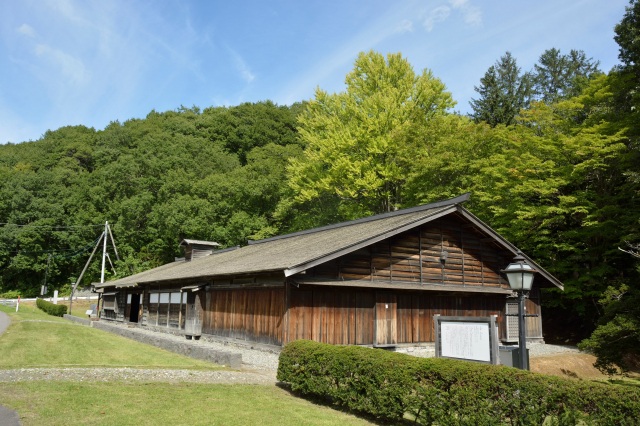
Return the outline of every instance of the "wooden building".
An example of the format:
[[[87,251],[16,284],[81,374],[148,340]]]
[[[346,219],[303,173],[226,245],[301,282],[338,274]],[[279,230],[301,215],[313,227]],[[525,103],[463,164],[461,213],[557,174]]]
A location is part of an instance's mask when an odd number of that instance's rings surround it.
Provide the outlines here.
[[[97,291],[104,293],[101,318],[184,332],[187,336],[205,334],[281,346],[296,339],[309,339],[327,343],[381,346],[434,342],[433,318],[435,314],[457,316],[498,316],[499,334],[502,341],[517,341],[517,317],[504,315],[517,312],[517,303],[504,276],[500,273],[512,260],[518,250],[461,205],[469,198],[465,195],[449,200],[253,242],[244,247],[211,251],[207,256],[191,256],[216,247],[216,243],[191,240],[182,241],[187,253],[184,259],[138,274],[97,285]],[[540,304],[540,287],[563,287],[560,282],[525,255],[526,259],[539,271],[526,304],[527,314],[539,314],[527,318],[527,333],[530,340],[543,340]]]

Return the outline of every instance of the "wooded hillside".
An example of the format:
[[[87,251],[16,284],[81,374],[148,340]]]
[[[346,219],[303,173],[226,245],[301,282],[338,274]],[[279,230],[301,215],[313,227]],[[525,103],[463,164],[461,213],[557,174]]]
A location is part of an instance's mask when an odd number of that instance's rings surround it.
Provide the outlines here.
[[[270,236],[278,230],[272,215],[285,187],[285,166],[289,157],[300,155],[301,147],[297,137],[295,118],[299,106],[281,107],[267,101],[228,108],[182,109],[162,113],[152,112],[144,119],[111,124],[101,132],[80,126],[49,131],[38,141],[0,146],[0,292],[17,289],[25,296],[38,294],[45,278],[51,289],[57,289],[77,278],[107,220],[111,225],[122,262],[116,262],[117,275],[125,275],[170,261],[181,254],[178,244],[183,237],[217,241],[224,246],[245,244],[248,239]],[[82,283],[88,285],[99,276],[99,264],[93,265]]]

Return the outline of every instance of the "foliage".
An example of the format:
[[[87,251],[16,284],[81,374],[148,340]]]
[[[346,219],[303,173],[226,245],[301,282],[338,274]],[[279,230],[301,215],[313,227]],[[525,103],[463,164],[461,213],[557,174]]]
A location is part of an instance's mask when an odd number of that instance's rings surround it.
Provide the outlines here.
[[[538,99],[548,104],[552,104],[561,100],[580,95],[589,80],[600,73],[598,67],[599,63],[591,58],[587,58],[585,52],[572,49],[567,55],[560,54],[560,50],[553,48],[544,52],[540,57],[538,63],[534,65],[532,76],[535,94]]]
[[[609,121],[614,99],[612,88],[615,76],[601,76],[591,80],[582,95],[552,105],[536,102],[527,110],[523,110],[516,125],[494,127],[481,123],[475,124],[459,120],[451,124],[431,149],[430,156],[416,167],[417,172],[408,178],[408,191],[416,199],[410,199],[408,204],[418,204],[465,192],[472,192],[469,209],[545,266],[565,284],[565,292],[545,299],[545,307],[562,307],[566,316],[582,318],[588,333],[590,325],[599,315],[597,301],[607,286],[634,280],[637,275],[632,262],[616,248],[626,239],[638,233],[638,183],[628,179],[628,173],[640,159],[625,137],[626,129]]]
[[[280,356],[277,378],[290,385],[293,391],[323,399],[333,404],[370,415],[385,422],[399,422],[408,417],[420,424],[508,424],[539,425],[549,420],[562,424],[578,424],[583,421],[593,424],[635,424],[640,415],[640,391],[621,386],[577,381],[541,375],[507,367],[444,359],[423,359],[396,353],[362,347],[341,347],[308,341],[295,341],[286,346]]]
[[[612,375],[638,368],[640,360],[640,292],[635,291],[622,295],[618,301],[608,303],[604,314],[600,319],[599,324],[590,337],[582,341],[579,346],[583,350],[593,353],[597,359],[594,365],[601,371],[606,374]]]
[[[472,99],[470,103],[473,110],[472,116],[477,123],[483,121],[494,127],[499,124],[509,125],[513,123],[516,116],[522,108],[527,107],[532,95],[532,77],[529,73],[521,74],[516,59],[507,51],[495,65],[491,66],[481,80],[480,87],[474,87],[475,91],[480,95],[478,99]]]
[[[402,204],[406,171],[410,166],[415,155],[425,148],[423,136],[425,129],[444,115],[446,110],[454,105],[450,93],[446,92],[444,84],[427,70],[417,75],[407,60],[398,54],[383,55],[373,52],[359,54],[352,72],[346,76],[346,92],[331,94],[319,89],[299,118],[300,136],[306,147],[302,157],[292,159],[287,170],[291,192],[289,203],[281,205],[280,217],[305,215],[306,211],[323,215],[315,218],[316,222],[325,223],[393,210]]]
[[[43,299],[36,299],[36,304],[39,309],[45,312],[50,315],[54,316],[63,317],[67,312],[67,306],[54,304]]]
[[[35,296],[45,282],[51,290],[61,289],[80,273],[106,221],[111,225],[121,259],[109,273],[123,276],[165,263],[180,255],[179,242],[184,238],[214,240],[224,246],[243,244],[250,238],[270,236],[278,232],[278,223],[272,214],[286,189],[284,170],[289,158],[300,155],[302,150],[295,127],[298,105],[291,107],[277,106],[269,101],[226,108],[186,108],[160,113],[153,111],[144,119],[133,119],[124,123],[114,122],[101,131],[79,126],[49,131],[38,141],[0,146],[0,278],[0,292],[15,290],[26,296]],[[99,278],[100,262],[93,261],[81,286]],[[109,255],[115,261],[115,252]]]
[[[566,55],[561,54],[559,49],[552,48],[543,52],[532,71],[522,73],[514,57],[508,52],[489,68],[481,79],[479,87],[475,87],[475,91],[480,95],[478,99],[472,99],[470,103],[473,110],[471,117],[477,122],[483,121],[494,127],[499,124],[510,125],[516,122],[516,118],[522,109],[528,108],[533,100],[539,100],[549,105],[579,95],[591,79],[600,74],[598,67],[599,63],[588,57],[583,51],[572,50]]]
[[[633,72],[636,76],[640,76],[640,46],[637,41],[640,37],[640,3],[636,0],[631,0],[625,10],[625,14],[620,22],[616,26],[614,39],[619,46],[619,58],[622,62],[625,68]]]
[[[0,298],[5,299],[16,299],[20,296],[20,292],[13,290],[12,291],[8,291],[3,293],[0,293]]]

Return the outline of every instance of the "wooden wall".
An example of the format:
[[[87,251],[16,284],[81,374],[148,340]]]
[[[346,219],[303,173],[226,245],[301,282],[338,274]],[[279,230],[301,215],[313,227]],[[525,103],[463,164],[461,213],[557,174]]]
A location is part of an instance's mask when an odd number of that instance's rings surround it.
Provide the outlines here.
[[[226,289],[211,289],[206,292],[206,299],[202,333],[268,344],[279,345],[283,344],[283,321],[285,310],[285,296],[284,287],[278,288],[248,288]]]
[[[353,280],[377,282],[401,282],[494,288],[509,288],[506,280],[499,272],[513,260],[506,256],[504,250],[495,245],[492,238],[486,237],[468,223],[455,216],[446,216],[415,229],[396,236],[314,268],[307,272],[307,277],[320,280]]]
[[[425,291],[403,291],[305,285],[290,286],[289,297],[288,327],[286,337],[286,342],[301,339],[307,339],[334,344],[378,345],[403,344],[415,344],[435,341],[433,323],[433,315],[438,314],[445,316],[498,316],[499,332],[502,337],[504,330],[504,312],[507,299],[504,295],[452,293]],[[531,301],[531,311],[540,308]]]
[[[311,286],[301,286],[300,290],[292,287],[289,294],[288,329],[287,341],[306,339],[335,344],[371,345],[373,341],[373,334],[375,293],[371,291],[356,291],[348,289],[334,288],[315,288]]]

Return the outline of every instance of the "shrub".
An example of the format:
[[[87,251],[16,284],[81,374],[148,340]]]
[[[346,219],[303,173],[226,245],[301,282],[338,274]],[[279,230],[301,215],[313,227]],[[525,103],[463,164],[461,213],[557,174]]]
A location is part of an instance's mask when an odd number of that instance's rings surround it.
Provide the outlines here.
[[[600,319],[597,327],[590,337],[580,342],[578,346],[582,350],[593,353],[597,359],[595,365],[600,371],[606,374],[613,375],[620,371],[625,373],[637,366],[637,361],[640,357],[640,291],[634,290],[629,291],[628,286],[623,286],[619,291],[610,287],[600,301],[605,307],[605,313]]]
[[[50,315],[55,316],[63,317],[67,312],[67,305],[57,305],[47,301],[43,299],[36,299],[36,304],[38,308]]]
[[[516,424],[538,425],[550,420],[558,424],[574,424],[582,422],[601,424],[633,425],[640,416],[640,391],[617,385],[577,381],[542,375],[508,367],[445,359],[424,359],[402,354],[354,346],[334,346],[303,340],[289,343],[280,354],[277,379],[288,384],[293,391],[322,398],[334,404],[375,417],[386,422],[398,422],[407,418],[426,425]]]
[[[5,299],[16,299],[20,296],[20,292],[16,290],[10,290],[3,293],[0,293],[0,298]]]

